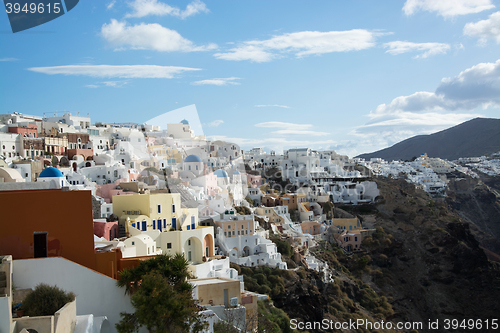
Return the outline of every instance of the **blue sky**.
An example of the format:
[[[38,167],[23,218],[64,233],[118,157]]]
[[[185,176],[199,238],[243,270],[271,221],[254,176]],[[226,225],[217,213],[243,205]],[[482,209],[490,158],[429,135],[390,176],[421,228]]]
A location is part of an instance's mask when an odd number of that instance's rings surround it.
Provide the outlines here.
[[[174,109],[195,104],[205,134],[210,138],[236,142],[243,148],[261,147],[278,150],[306,146],[318,149],[332,149],[351,156],[380,149],[414,135],[432,133],[479,116],[495,118],[500,117],[500,1],[488,0],[328,1],[256,1],[82,0],[73,10],[55,20],[13,35],[6,14],[0,14],[0,113],[18,112],[39,115],[67,111],[90,115],[93,122],[143,122]]]

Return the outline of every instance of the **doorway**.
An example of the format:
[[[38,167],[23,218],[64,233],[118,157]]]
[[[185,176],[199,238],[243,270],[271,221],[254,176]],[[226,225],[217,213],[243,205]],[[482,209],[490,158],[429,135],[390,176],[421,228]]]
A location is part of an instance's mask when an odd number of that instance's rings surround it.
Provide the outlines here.
[[[34,232],[34,258],[44,258],[48,256],[48,242],[47,237],[48,233],[46,232]]]

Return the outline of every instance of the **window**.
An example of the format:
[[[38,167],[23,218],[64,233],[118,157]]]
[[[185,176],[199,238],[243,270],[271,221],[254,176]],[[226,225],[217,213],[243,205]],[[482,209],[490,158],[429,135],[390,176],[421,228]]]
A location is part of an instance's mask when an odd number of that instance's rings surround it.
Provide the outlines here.
[[[187,225],[187,230],[190,230],[190,225]]]
[[[156,228],[156,220],[153,220],[153,230],[157,229]]]
[[[357,241],[357,237],[355,237],[355,241]]]
[[[136,228],[135,227],[135,223],[132,223],[132,227]]]
[[[188,246],[192,245],[191,244],[191,240],[188,240]]]
[[[238,229],[238,235],[240,235],[240,231]]]
[[[248,230],[246,230],[246,234],[248,235]]]
[[[175,213],[175,204],[173,204],[172,207],[172,213]]]
[[[166,219],[163,219],[163,228],[166,229]]]
[[[244,227],[245,226],[241,225],[241,229],[244,229]]]
[[[146,231],[147,229],[147,221],[142,221],[142,231]]]
[[[160,214],[161,212],[161,205],[157,205],[157,213]]]
[[[135,245],[135,242],[133,241],[130,243],[133,245]]]
[[[227,236],[227,232],[224,232],[224,236],[228,237]]]
[[[172,243],[167,243],[167,249],[171,249],[172,247]]]
[[[235,231],[232,231],[232,235],[234,236],[235,235]]]
[[[228,229],[231,229],[231,227],[232,226],[228,225]]]
[[[195,217],[193,216],[191,216],[191,229],[195,229]]]

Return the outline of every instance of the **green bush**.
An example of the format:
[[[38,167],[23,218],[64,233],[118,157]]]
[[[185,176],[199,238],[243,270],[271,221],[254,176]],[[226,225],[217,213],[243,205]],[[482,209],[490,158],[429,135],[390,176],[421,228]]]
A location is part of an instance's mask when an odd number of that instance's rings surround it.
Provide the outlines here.
[[[293,250],[291,246],[287,241],[279,239],[278,237],[273,237],[275,238],[270,239],[276,244],[278,252],[285,256],[290,257],[293,255]]]
[[[271,292],[271,288],[269,286],[265,285],[261,285],[258,289],[258,292],[261,294],[265,294],[269,295]]]
[[[36,286],[35,290],[28,295],[23,302],[23,307],[27,316],[48,316],[52,315],[67,303],[75,300],[75,294],[71,292],[66,292],[56,286],[51,286],[42,283]]]

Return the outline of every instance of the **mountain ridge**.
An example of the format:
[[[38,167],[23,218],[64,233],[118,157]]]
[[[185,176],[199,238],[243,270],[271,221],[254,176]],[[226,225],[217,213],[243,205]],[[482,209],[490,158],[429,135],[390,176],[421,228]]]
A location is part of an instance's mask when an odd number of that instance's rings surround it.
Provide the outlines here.
[[[419,135],[409,138],[384,149],[370,153],[361,154],[355,157],[367,159],[378,157],[389,161],[394,160],[407,160],[425,153],[430,157],[438,157],[449,160],[454,160],[460,157],[475,157],[491,154],[500,151],[500,119],[492,118],[474,118],[474,119],[435,133],[427,135]]]

